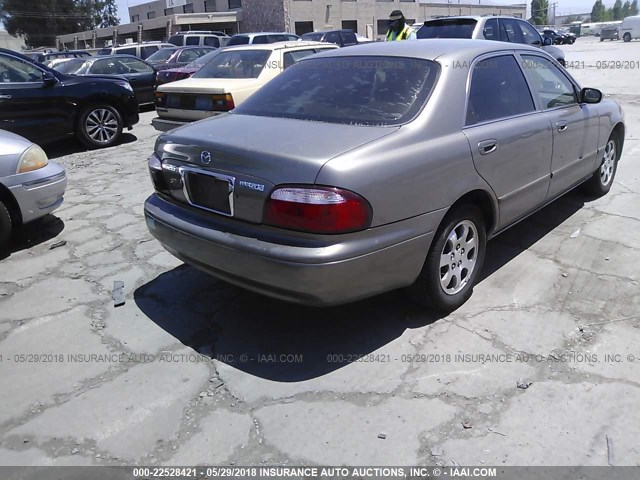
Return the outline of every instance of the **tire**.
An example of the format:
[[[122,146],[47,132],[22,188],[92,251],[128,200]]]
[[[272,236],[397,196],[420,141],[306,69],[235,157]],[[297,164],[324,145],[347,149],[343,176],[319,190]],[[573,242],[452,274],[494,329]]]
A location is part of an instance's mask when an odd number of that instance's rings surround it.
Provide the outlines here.
[[[0,254],[8,247],[11,235],[12,227],[12,221],[10,213],[8,209],[4,203],[0,201]]]
[[[76,127],[78,140],[86,146],[92,149],[109,147],[117,144],[120,140],[123,128],[123,122],[121,114],[112,106],[104,104],[89,105],[83,110],[78,118]]]
[[[408,293],[416,302],[440,311],[449,312],[458,308],[470,298],[475,283],[483,264],[486,248],[486,241],[485,220],[480,210],[476,207],[469,205],[462,205],[449,212],[440,226],[434,238],[421,272],[415,283],[409,287]],[[457,265],[452,271],[449,261]],[[441,259],[445,261],[445,254],[448,258],[445,264],[441,265]],[[468,268],[464,269],[465,258]]]
[[[600,38],[600,42],[603,42],[604,40],[604,38]]]
[[[593,174],[591,178],[584,183],[584,187],[587,193],[600,197],[608,193],[613,183],[617,168],[620,150],[620,142],[617,134],[612,133],[607,142],[603,156],[598,168]]]
[[[623,35],[623,41],[627,43],[631,41],[631,36],[628,32]]]

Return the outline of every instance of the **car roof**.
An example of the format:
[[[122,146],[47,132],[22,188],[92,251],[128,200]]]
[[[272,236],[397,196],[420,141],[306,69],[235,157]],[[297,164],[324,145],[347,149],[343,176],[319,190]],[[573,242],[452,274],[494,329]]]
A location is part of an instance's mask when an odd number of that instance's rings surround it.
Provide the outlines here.
[[[353,30],[349,29],[332,29],[328,30],[324,30],[318,31],[308,32],[302,35],[320,34],[324,34],[334,32],[350,32],[354,33]]]
[[[356,48],[350,47],[317,54],[324,57],[351,56],[383,56],[416,58],[428,60],[435,60],[441,58],[448,60],[468,60],[484,54],[495,52],[521,50],[519,51],[543,52],[540,48],[527,45],[477,39],[422,39],[413,41],[395,42],[374,42],[361,44]]]
[[[128,54],[111,54],[109,55],[93,56],[86,58],[80,58],[80,60],[85,60],[85,62],[94,62],[98,60],[109,59],[117,59],[128,58],[137,60],[146,63],[145,61],[136,56]]]
[[[297,36],[296,34],[289,32],[255,32],[251,33],[241,33],[233,35],[233,37],[238,36],[242,36],[253,37],[261,35],[288,35]]]
[[[311,41],[302,41],[296,40],[294,41],[285,41],[266,44],[252,44],[236,45],[228,47],[224,47],[224,51],[249,50],[275,50],[298,47],[320,47],[325,48],[332,45],[325,42]]]

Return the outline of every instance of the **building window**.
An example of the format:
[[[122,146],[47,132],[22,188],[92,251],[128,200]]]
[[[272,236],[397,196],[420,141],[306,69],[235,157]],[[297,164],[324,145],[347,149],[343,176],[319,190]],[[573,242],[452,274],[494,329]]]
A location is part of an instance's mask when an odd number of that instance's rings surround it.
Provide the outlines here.
[[[174,13],[174,9],[172,8],[168,8],[164,10],[164,15],[166,16],[175,14]]]
[[[156,17],[156,15],[155,11],[151,12],[148,12],[147,15],[147,19],[152,19]]]
[[[187,13],[194,13],[194,8],[193,3],[188,3],[190,4],[185,4],[183,8],[183,12],[186,14]]]
[[[205,0],[204,4],[205,12],[213,12],[217,11],[216,8],[216,0]]]
[[[300,22],[295,22],[295,33],[300,36],[306,33],[313,32],[313,22],[311,21],[304,21]]]
[[[131,23],[139,22],[140,18],[139,14],[137,15],[132,15],[131,18]]]
[[[229,3],[229,10],[233,10],[242,8],[241,1],[242,0],[229,0],[228,5]]]
[[[345,29],[349,29],[356,33],[358,32],[357,27],[357,20],[343,20],[342,23],[342,28]]]

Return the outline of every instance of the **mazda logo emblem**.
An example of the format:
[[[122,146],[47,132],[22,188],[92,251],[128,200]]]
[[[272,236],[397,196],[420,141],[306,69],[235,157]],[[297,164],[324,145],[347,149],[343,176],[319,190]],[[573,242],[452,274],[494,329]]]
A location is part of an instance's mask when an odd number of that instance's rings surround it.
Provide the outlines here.
[[[201,162],[206,165],[210,164],[212,158],[211,157],[211,153],[207,151],[203,151],[200,156]]]

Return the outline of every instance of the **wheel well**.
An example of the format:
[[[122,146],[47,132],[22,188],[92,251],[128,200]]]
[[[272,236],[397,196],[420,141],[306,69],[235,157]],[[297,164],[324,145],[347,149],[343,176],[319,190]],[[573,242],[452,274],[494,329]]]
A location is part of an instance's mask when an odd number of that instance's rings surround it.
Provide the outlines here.
[[[624,126],[622,122],[618,122],[614,127],[612,131],[612,133],[616,133],[619,139],[620,151],[618,155],[619,159],[623,149],[625,134],[625,130]]]
[[[88,107],[94,105],[98,105],[103,104],[108,105],[116,109],[124,121],[123,113],[125,109],[123,104],[117,99],[110,97],[92,97],[86,99],[77,105],[73,119],[73,123],[74,131],[76,126],[82,112]]]
[[[493,201],[489,193],[483,190],[478,189],[467,193],[464,195],[453,204],[449,210],[464,204],[476,206],[476,207],[480,208],[485,220],[486,231],[488,235],[492,232],[495,227],[497,218],[496,217],[496,213]]]
[[[2,184],[0,184],[0,201],[6,206],[9,211],[10,216],[13,224],[18,225],[22,224],[22,218],[20,209],[18,204],[13,195],[9,190],[9,189]]]

